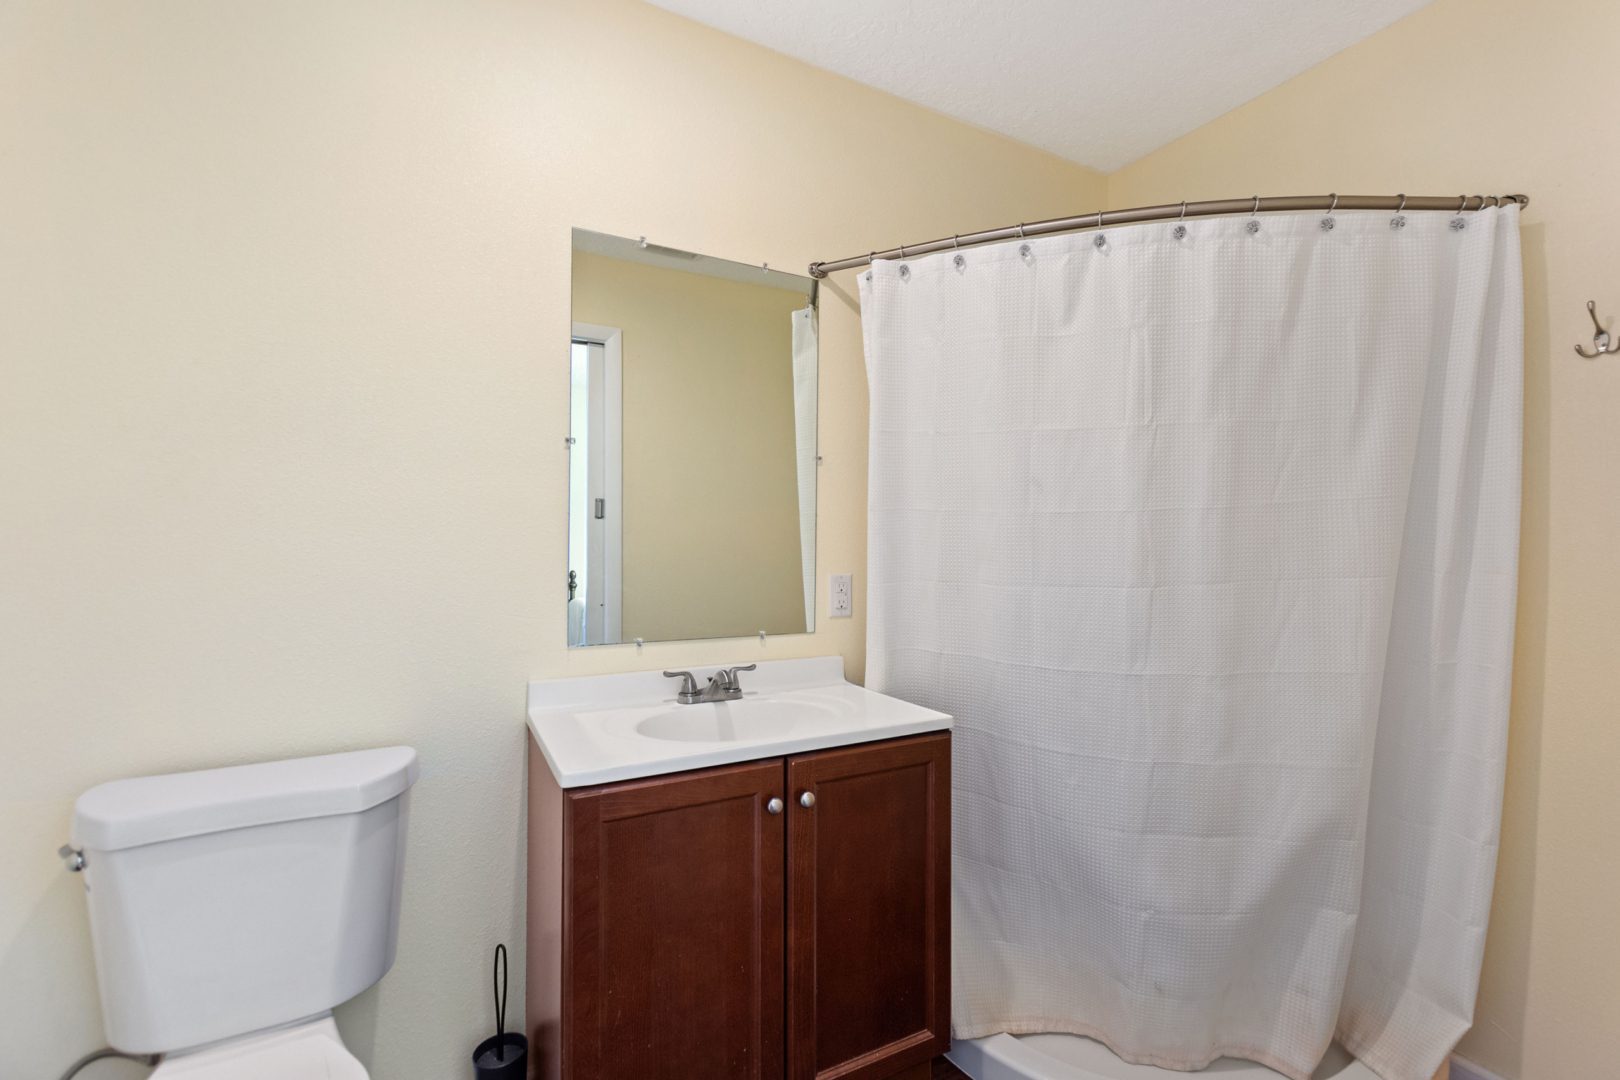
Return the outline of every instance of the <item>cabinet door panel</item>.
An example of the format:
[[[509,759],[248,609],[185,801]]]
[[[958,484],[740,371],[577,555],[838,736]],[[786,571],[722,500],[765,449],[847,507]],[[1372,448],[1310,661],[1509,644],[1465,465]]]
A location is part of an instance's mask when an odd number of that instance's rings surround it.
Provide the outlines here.
[[[784,795],[783,763],[777,760],[591,789],[569,798],[570,851],[566,867],[568,947],[565,954],[565,1073],[573,1080],[688,1080],[696,1076],[775,1080],[783,1076],[784,819],[767,812],[766,802]]]
[[[789,1077],[793,1080],[876,1080],[926,1061],[947,1049],[949,1010],[949,736],[933,735],[793,757],[788,760],[789,881]],[[805,791],[814,796],[813,808],[799,803]]]

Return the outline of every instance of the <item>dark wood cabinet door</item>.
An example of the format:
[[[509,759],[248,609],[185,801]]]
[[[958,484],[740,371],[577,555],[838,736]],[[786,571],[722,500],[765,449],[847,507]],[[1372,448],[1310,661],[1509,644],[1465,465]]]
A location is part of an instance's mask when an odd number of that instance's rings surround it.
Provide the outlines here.
[[[768,800],[785,797],[783,761],[775,760],[569,792],[566,827],[569,842],[564,871],[566,905],[563,984],[564,1074],[572,1080],[688,1080],[699,1076],[737,1080],[780,1080],[783,1074],[784,813],[769,813]]]
[[[877,1080],[918,1065],[945,1051],[949,1043],[950,933],[949,736],[941,733],[788,758],[788,1080]],[[811,808],[801,804],[806,792],[814,798]]]

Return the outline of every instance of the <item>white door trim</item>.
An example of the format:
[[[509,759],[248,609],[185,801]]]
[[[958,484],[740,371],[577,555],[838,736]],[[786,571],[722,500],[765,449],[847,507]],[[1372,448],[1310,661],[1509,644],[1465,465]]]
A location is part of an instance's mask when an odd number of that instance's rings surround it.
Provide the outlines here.
[[[622,642],[622,594],[623,488],[622,331],[618,328],[580,322],[572,323],[572,339],[597,343],[604,348],[603,409],[603,487],[607,508],[603,534],[603,614],[601,643],[612,644]]]

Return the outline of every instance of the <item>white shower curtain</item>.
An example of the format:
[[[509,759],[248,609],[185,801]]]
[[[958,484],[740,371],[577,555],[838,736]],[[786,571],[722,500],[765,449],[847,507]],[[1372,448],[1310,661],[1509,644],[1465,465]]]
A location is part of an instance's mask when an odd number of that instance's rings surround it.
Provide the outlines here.
[[[1427,1080],[1471,1022],[1497,850],[1515,605],[1522,380],[1522,304],[1516,207],[1466,215],[1349,213],[1189,221],[1075,234],[878,264],[860,278],[871,401],[868,684],[954,714],[954,1035],[1056,1031],[1096,1036],[1133,1062],[1193,1070],[1226,1053],[1305,1079],[1335,1036],[1387,1080]]]
[[[815,551],[816,511],[818,348],[814,306],[792,311],[791,347],[795,421],[796,469],[801,549],[801,568],[806,632],[813,631],[815,619]]]

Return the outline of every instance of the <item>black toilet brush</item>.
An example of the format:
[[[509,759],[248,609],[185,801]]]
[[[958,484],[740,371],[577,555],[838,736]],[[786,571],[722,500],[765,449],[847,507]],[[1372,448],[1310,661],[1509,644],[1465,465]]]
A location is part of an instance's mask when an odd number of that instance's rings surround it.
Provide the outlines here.
[[[497,1035],[478,1044],[472,1055],[475,1077],[479,1080],[523,1080],[527,1067],[527,1038],[516,1032],[508,1034],[505,1029],[507,992],[507,951],[503,943],[496,947],[493,974],[493,983],[496,1009]]]

